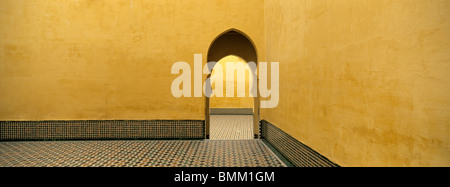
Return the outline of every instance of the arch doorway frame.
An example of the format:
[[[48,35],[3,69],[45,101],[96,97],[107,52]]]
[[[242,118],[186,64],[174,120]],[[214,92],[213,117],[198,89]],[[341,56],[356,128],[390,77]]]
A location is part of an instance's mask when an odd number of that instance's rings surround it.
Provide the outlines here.
[[[248,35],[241,31],[235,28],[231,28],[221,33],[214,38],[210,44],[208,48],[207,57],[207,62],[216,61],[218,63],[219,59],[214,60],[210,58],[211,54],[211,48],[215,43],[218,39],[225,35],[225,34],[233,32],[237,33],[246,38],[251,45],[251,47],[254,51],[254,62],[258,68],[259,64],[258,59],[258,52],[256,46],[253,41]],[[256,97],[253,97],[253,129],[254,139],[260,139],[260,96],[259,89],[256,89],[257,93]],[[210,108],[211,110],[210,102],[210,98],[205,96],[204,95],[205,101],[205,139],[210,139],[210,126],[211,122],[210,117]],[[240,55],[231,53],[225,55],[219,58],[223,58],[229,55],[234,55],[239,57],[246,61],[246,63],[253,61],[251,59],[247,59]],[[259,76],[258,72],[256,78],[256,82],[257,88],[259,85]],[[206,76],[205,80],[211,77],[211,73]]]

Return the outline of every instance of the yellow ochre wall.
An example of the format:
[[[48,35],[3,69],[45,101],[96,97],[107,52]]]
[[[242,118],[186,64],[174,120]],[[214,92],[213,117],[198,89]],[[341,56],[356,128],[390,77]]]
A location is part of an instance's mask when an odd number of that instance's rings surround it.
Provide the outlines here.
[[[223,90],[222,97],[218,97],[214,94],[210,99],[210,108],[253,108],[254,103],[254,99],[249,94],[250,90],[250,86],[254,82],[251,80],[252,76],[249,76],[251,71],[248,65],[245,66],[245,80],[239,79],[237,70],[235,70],[233,82],[231,79],[227,80],[226,71],[228,62],[235,63],[233,64],[240,63],[247,63],[243,59],[237,56],[231,55],[218,61],[222,68],[223,81]],[[226,86],[228,82],[234,85],[234,97],[227,97],[227,90]],[[238,88],[238,84],[245,84],[245,97],[237,97]],[[217,65],[213,70],[212,75],[218,70]],[[215,90],[216,88],[216,84],[212,84],[212,89]]]
[[[450,21],[450,1],[446,0],[278,0],[85,0],[43,0],[35,1],[1,0],[0,9],[0,120],[161,119],[205,119],[205,98],[174,98],[170,91],[171,83],[179,75],[170,75],[172,64],[178,61],[188,61],[193,72],[194,53],[202,53],[205,64],[209,45],[221,33],[233,27],[247,34],[256,46],[259,61],[280,61],[280,101],[277,108],[260,110],[262,117],[338,164],[344,166],[450,166],[450,97]]]
[[[184,61],[190,63],[193,76],[195,53],[203,53],[203,63],[206,63],[207,53],[209,46],[217,36],[228,29],[235,28],[250,36],[258,50],[259,59],[264,59],[264,0],[153,0],[149,1],[135,0],[47,0],[31,1],[1,0],[0,10],[0,120],[18,120],[127,119],[205,119],[205,98],[174,98],[171,93],[171,83],[179,75],[171,75],[171,67],[175,62]]]
[[[262,109],[262,117],[338,164],[345,166],[450,166],[450,9],[450,0],[372,0],[368,1],[354,0],[265,0],[266,61],[280,61],[280,101],[278,107],[273,109]]]

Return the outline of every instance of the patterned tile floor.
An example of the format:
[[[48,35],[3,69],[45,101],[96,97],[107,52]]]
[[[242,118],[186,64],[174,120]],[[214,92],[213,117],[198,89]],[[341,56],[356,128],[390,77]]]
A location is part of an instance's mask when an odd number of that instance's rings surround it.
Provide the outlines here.
[[[253,119],[253,115],[210,115],[211,122],[210,127],[210,139],[215,140],[239,140],[252,139],[254,138],[253,131],[253,125],[252,127]]]
[[[62,167],[66,166],[73,167],[282,167],[286,166],[265,144],[262,140],[169,140],[165,141],[157,140],[129,140],[127,141],[45,141],[11,142],[0,142],[0,167]]]

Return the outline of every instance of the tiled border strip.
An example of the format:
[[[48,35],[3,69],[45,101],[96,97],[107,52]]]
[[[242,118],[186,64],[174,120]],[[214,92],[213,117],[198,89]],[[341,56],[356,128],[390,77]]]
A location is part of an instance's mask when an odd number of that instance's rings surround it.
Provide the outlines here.
[[[340,167],[319,153],[292,137],[288,134],[283,131],[265,120],[261,120],[261,137],[271,144],[277,150],[296,167]]]
[[[65,120],[61,121],[0,121],[0,141],[33,140],[99,140],[122,139],[203,139],[205,134],[205,124],[203,120]]]
[[[210,115],[253,115],[253,109],[251,108],[210,108]]]

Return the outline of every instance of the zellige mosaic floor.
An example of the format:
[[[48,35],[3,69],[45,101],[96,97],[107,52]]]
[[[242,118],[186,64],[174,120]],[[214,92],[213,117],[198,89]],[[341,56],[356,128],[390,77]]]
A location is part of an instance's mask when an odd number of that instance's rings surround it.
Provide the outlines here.
[[[253,131],[253,115],[211,115],[210,117],[211,121],[210,126],[210,139],[215,140],[239,140],[252,139],[254,138]]]
[[[169,140],[165,141],[157,140],[129,140],[127,141],[39,141],[17,142],[0,142],[0,167],[108,167],[282,167],[286,166],[264,143],[262,140]]]

